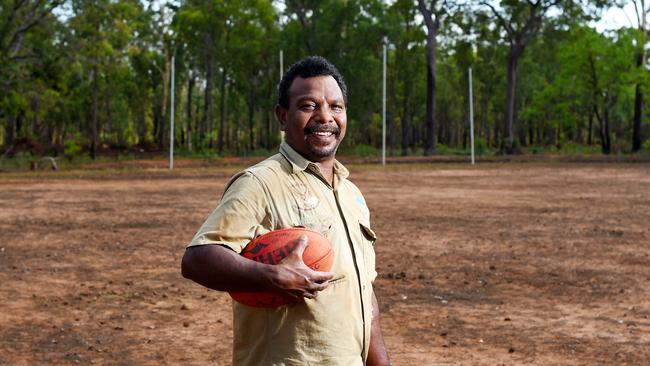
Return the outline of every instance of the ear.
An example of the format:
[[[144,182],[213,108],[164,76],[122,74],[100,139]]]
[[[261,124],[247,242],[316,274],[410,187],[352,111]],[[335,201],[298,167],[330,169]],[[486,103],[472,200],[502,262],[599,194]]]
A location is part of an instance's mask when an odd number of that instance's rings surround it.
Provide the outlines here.
[[[277,104],[275,107],[275,112],[276,118],[280,125],[280,130],[282,131],[286,131],[286,120],[287,110],[283,107],[281,105]]]

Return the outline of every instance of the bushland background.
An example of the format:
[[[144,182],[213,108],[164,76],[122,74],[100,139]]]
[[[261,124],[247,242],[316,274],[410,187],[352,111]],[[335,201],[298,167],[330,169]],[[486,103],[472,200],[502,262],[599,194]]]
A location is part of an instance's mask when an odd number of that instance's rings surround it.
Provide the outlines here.
[[[591,154],[628,154],[650,149],[647,98],[650,76],[647,66],[650,4],[644,0],[426,1],[333,0],[239,1],[215,0],[160,1],[117,0],[1,0],[0,5],[0,170],[23,168],[40,156],[60,157],[59,163],[100,159],[130,159],[165,155],[173,132],[176,153],[189,157],[260,156],[276,149],[280,136],[273,114],[282,53],[284,69],[305,55],[324,55],[339,67],[349,84],[349,133],[340,150],[347,155],[374,156],[381,146],[382,74],[382,47],[387,45],[387,155],[466,154],[469,141],[468,67],[473,69],[476,148],[478,155],[530,153]],[[596,27],[601,16],[615,7],[624,7],[628,16],[620,16],[619,28]],[[173,99],[171,94],[172,62],[175,66]],[[170,131],[172,98],[175,127]]]

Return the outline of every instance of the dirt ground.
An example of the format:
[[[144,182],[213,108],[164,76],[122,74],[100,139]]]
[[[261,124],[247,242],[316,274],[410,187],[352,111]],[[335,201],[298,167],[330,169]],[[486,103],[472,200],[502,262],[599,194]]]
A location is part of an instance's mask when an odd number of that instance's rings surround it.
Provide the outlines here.
[[[351,179],[361,188],[371,209],[373,227],[380,238],[376,245],[379,276],[374,286],[381,305],[383,330],[394,365],[650,365],[650,164],[535,163],[483,164],[475,168],[454,164],[395,164],[385,168],[351,165]],[[179,263],[186,244],[218,201],[223,187],[235,167],[187,167],[168,174],[162,162],[135,169],[80,172],[0,174],[0,365],[207,365],[229,365],[231,356],[232,324],[230,298],[225,294],[207,290],[180,277]]]

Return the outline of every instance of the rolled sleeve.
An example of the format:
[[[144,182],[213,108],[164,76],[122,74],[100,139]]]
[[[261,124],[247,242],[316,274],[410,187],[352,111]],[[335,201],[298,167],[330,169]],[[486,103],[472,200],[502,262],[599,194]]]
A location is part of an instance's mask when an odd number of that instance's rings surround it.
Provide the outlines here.
[[[232,182],[227,188],[217,208],[209,215],[188,246],[215,245],[221,245],[229,248],[239,254],[247,244],[258,235],[260,231],[265,231],[263,225],[267,217],[267,200],[265,192],[259,181],[251,173],[244,173],[235,177]]]

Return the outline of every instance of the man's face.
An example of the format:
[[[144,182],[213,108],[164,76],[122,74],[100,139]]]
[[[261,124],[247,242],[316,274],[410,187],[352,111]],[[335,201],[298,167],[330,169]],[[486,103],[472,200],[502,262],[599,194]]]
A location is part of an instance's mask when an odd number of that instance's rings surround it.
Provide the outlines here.
[[[285,109],[281,106],[276,106],[276,115],[281,124],[281,128],[285,133],[285,139],[290,146],[310,161],[321,162],[334,159],[336,151],[345,134],[347,121],[345,104],[342,92],[334,78],[328,75],[307,78],[295,77],[289,89],[289,108]]]

